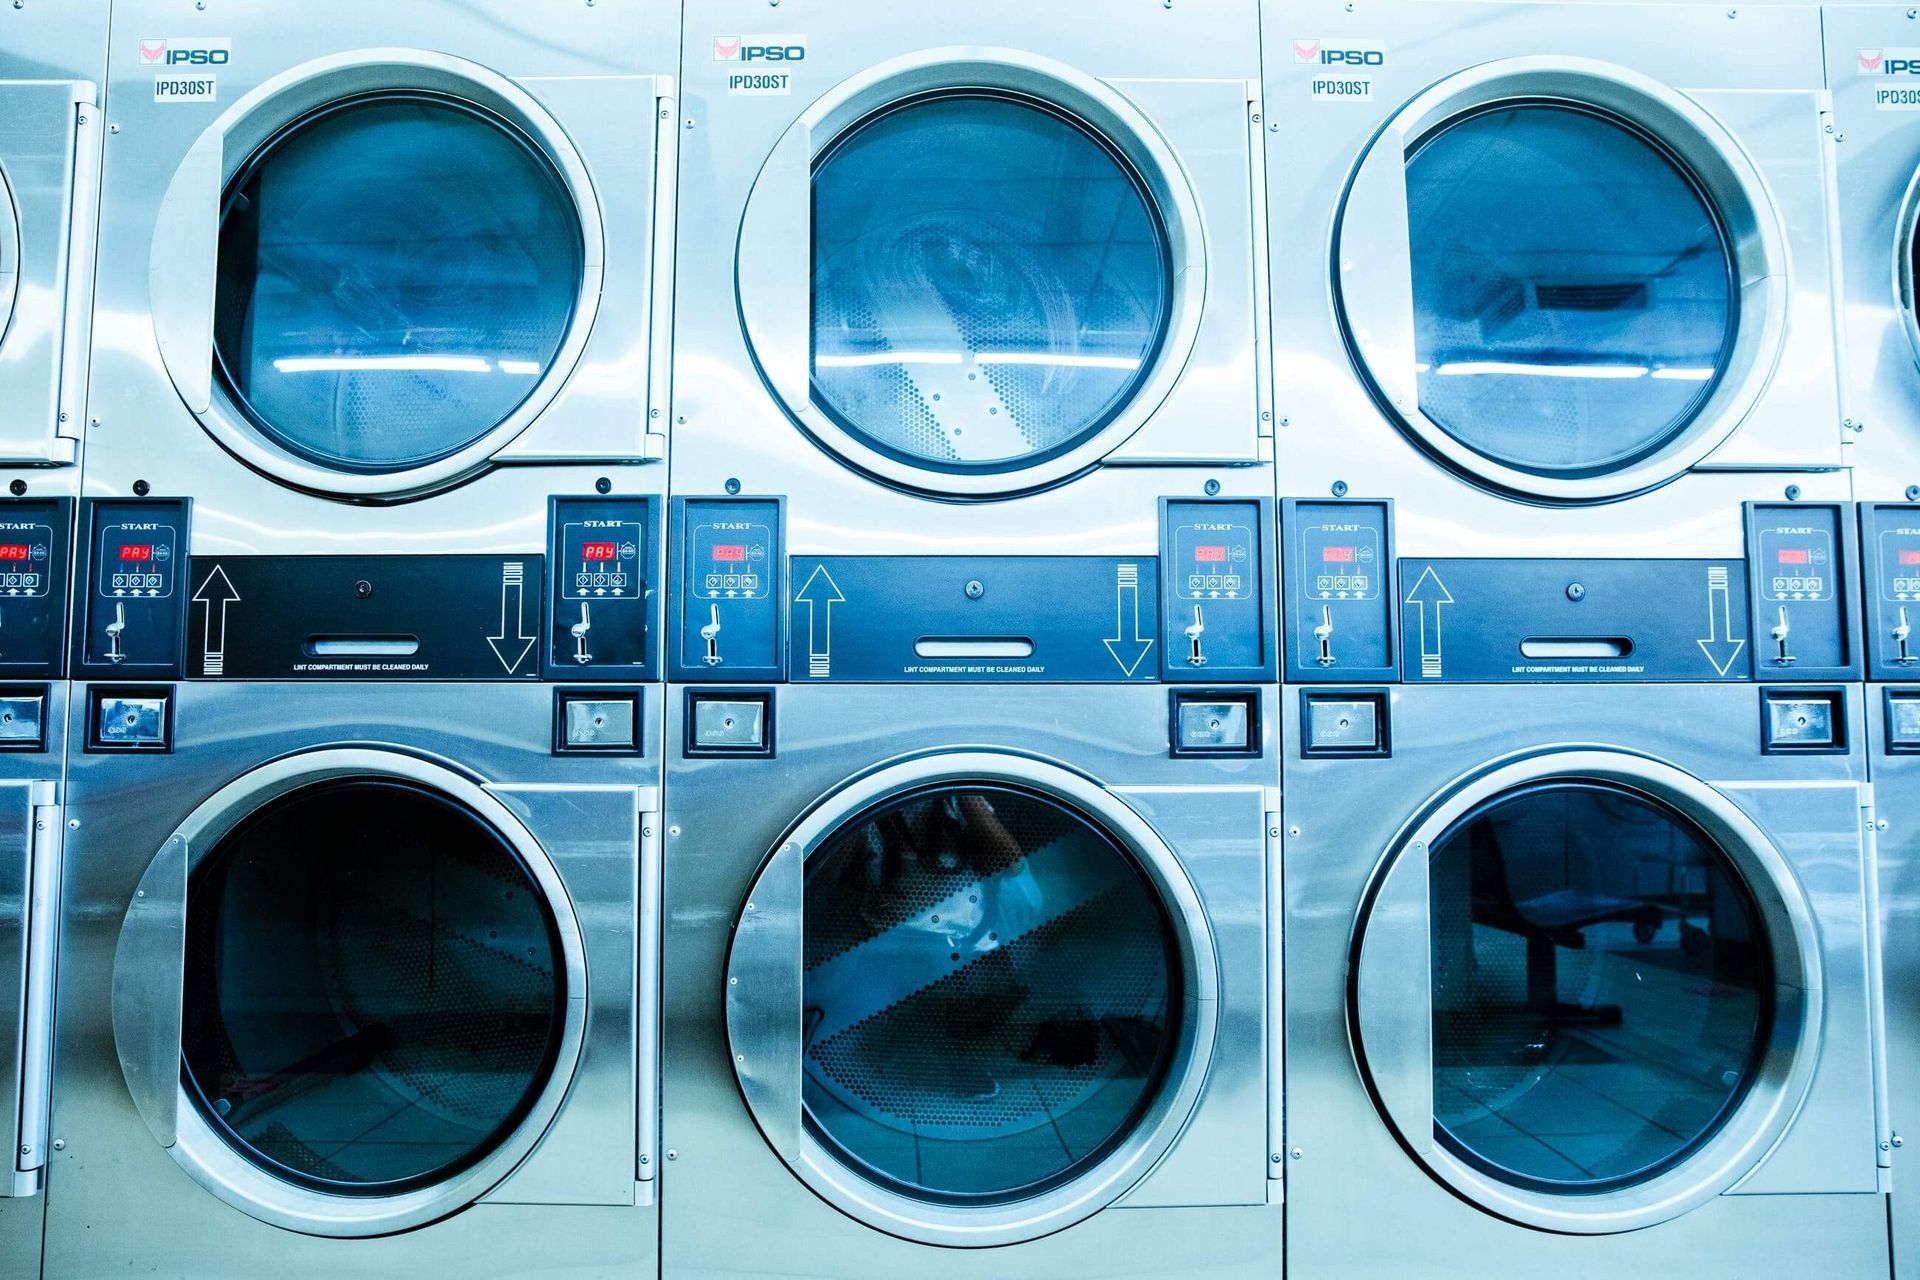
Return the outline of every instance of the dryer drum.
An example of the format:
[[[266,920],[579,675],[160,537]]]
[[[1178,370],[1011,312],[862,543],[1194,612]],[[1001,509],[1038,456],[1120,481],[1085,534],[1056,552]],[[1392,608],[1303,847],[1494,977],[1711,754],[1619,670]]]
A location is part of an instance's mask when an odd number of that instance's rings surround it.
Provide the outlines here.
[[[215,369],[229,396],[256,430],[297,457],[337,470],[383,472],[422,466],[469,447],[507,420],[543,381],[573,324],[586,262],[579,213],[555,165],[518,130],[490,113],[441,95],[413,92],[362,95],[297,119],[262,146],[228,183],[221,214],[214,322]]]
[[[1610,114],[1559,102],[1503,102],[1446,122],[1409,147],[1406,174],[1418,402],[1423,416],[1462,444],[1504,465],[1532,472],[1580,475],[1628,466],[1659,450],[1690,425],[1712,394],[1731,356],[1740,301],[1732,253],[1717,211],[1681,160],[1651,135]]]
[[[223,838],[193,875],[188,895],[182,1051],[186,1089],[219,1134],[245,1157],[291,1183],[336,1194],[390,1195],[443,1180],[482,1159],[522,1121],[553,1073],[568,998],[556,922],[529,869],[506,841],[472,811],[429,788],[388,779],[350,778],[313,784],[267,803]]]
[[[807,1123],[828,1148],[866,1176],[923,1200],[974,1203],[1016,1200],[1071,1180],[1127,1138],[1163,1087],[1180,1029],[1181,956],[1167,910],[1131,855],[1093,820],[1051,799],[999,785],[948,783],[892,799],[850,820],[817,846],[805,873],[804,1102]]]
[[[1092,130],[1043,102],[1002,93],[950,92],[910,98],[856,124],[818,159],[813,171],[812,377],[815,400],[857,441],[910,465],[947,472],[1015,470],[1067,453],[1100,433],[1128,404],[1151,370],[1170,322],[1174,288],[1166,232],[1153,199],[1127,161]]]
[[[1430,851],[1434,1134],[1454,1154],[1503,1181],[1548,1191],[1593,1192],[1639,1181],[1681,1162],[1716,1130],[1746,1094],[1771,1033],[1773,968],[1759,909],[1732,862],[1696,824],[1668,805],[1618,786],[1555,780],[1497,795],[1465,814],[1436,841]]]

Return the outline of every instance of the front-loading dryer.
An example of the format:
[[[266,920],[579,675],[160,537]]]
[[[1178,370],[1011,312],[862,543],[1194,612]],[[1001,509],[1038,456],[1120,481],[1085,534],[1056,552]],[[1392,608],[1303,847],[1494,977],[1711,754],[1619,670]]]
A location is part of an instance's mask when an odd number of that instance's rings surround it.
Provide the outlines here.
[[[224,603],[229,665],[220,679],[102,679],[75,685],[60,958],[45,1261],[49,1274],[94,1275],[135,1267],[173,1276],[303,1276],[655,1274],[657,1262],[657,993],[661,689],[658,684],[546,685],[505,675],[492,653],[505,557],[367,556],[345,571],[325,557],[195,559],[192,578],[285,584],[284,594]],[[371,658],[355,665],[301,658],[314,634],[346,637],[340,606],[384,610],[376,629],[434,650],[435,678],[415,680]],[[144,549],[186,542],[161,509],[119,510],[109,527]],[[164,587],[151,608],[128,612],[129,648],[152,651],[140,631],[180,625],[191,602]],[[83,595],[115,602],[121,556],[94,553]],[[278,650],[288,661],[271,679],[248,657]],[[538,623],[574,645],[565,610]],[[185,565],[138,555],[178,585]],[[538,558],[516,567],[537,590]]]
[[[1288,1265],[1293,1275],[1886,1276],[1884,1163],[1891,1136],[1881,1098],[1874,809],[1858,680],[1741,671],[1737,679],[1701,682],[1694,584],[1714,583],[1740,615],[1777,572],[1772,549],[1806,550],[1805,510],[1755,507],[1755,548],[1743,559],[1400,559],[1399,629],[1378,632],[1396,667],[1376,682],[1287,688],[1283,701]],[[1850,590],[1839,592],[1819,613],[1829,638],[1857,628]],[[1307,583],[1288,587],[1290,606],[1314,608]]]
[[[755,680],[731,673],[668,687],[663,1079],[662,1270],[669,1275],[1098,1277],[1115,1272],[1270,1278],[1281,1265],[1280,1108],[1268,1027],[1279,978],[1266,957],[1278,835],[1272,687],[1222,664],[1212,684],[1176,683],[1154,662],[1116,669],[1113,612],[1171,626],[1182,613],[1151,558],[959,555],[784,557],[782,571],[802,584],[774,627],[791,661]],[[743,499],[716,513],[695,499],[677,556],[692,571],[777,561],[779,520],[764,502]],[[1170,542],[1204,528],[1224,563],[1249,563],[1264,521],[1224,502],[1204,514],[1169,503]],[[1272,622],[1256,605],[1218,611],[1211,643],[1259,647]]]
[[[1377,494],[1397,498],[1402,546],[1429,555],[1738,555],[1738,504],[1784,495],[1847,499],[1831,303],[1834,268],[1831,179],[1835,141],[1824,86],[1818,11],[1811,6],[1314,0],[1263,9],[1276,354],[1276,467],[1284,495]]]
[[[1251,2],[1180,8],[1142,4],[1122,21],[1106,6],[1029,7],[1003,0],[951,10],[801,2],[778,9],[732,0],[687,15],[680,220],[703,233],[682,238],[676,281],[675,493],[784,492],[796,552],[938,553],[962,538],[985,552],[1137,553],[1151,546],[1155,497],[1215,484],[1258,494],[1271,444],[1264,334],[1257,19]]]
[[[116,105],[106,151],[87,492],[104,497],[152,493],[195,497],[200,550],[273,554],[343,547],[445,553],[535,549],[549,492],[583,492],[600,478],[620,492],[663,490],[666,319],[676,132],[671,121],[679,10],[677,4],[354,4],[296,31],[264,8],[189,10],[136,2],[115,9],[108,80]]]

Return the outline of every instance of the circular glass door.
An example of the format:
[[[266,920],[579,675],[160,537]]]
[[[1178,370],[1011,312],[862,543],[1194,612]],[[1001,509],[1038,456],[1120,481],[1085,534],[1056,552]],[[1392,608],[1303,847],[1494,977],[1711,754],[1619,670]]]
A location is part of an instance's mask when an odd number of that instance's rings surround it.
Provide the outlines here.
[[[182,1038],[183,1084],[205,1123],[242,1158],[275,1180],[334,1196],[392,1197],[445,1181],[485,1159],[520,1127],[551,1083],[568,1017],[569,990],[561,934],[548,898],[527,862],[497,827],[443,792],[399,777],[347,777],[302,786],[269,800],[223,835],[193,871],[187,896]]]
[[[1089,779],[1039,760],[990,752],[949,752],[900,762],[851,781],[805,816],[760,868],[733,932],[724,990],[727,1036],[740,1091],[770,1147],[814,1192],[859,1221],[905,1239],[941,1246],[986,1247],[1036,1239],[1102,1210],[1145,1178],[1188,1124],[1210,1070],[1219,1015],[1220,979],[1207,915],[1177,858],[1146,821]]]
[[[946,785],[889,801],[842,826],[808,860],[804,882],[805,1120],[835,1155],[866,1176],[909,1196],[948,1202],[1004,1202],[1033,1196],[1095,1165],[1133,1132],[1165,1081],[1180,1027],[1180,951],[1165,909],[1133,857],[1099,826],[1050,798],[999,786]]]
[[[1541,783],[1487,800],[1460,818],[1430,847],[1434,1134],[1451,1152],[1496,1178],[1544,1190],[1590,1192],[1637,1182],[1681,1162],[1721,1125],[1747,1092],[1769,1039],[1774,981],[1760,911],[1734,864],[1694,822],[1669,805],[1619,786],[1561,780]]]
[[[1461,445],[1520,471],[1579,475],[1618,468],[1650,456],[1690,425],[1726,366],[1737,320],[1738,296],[1728,240],[1701,187],[1676,156],[1649,135],[1602,113],[1556,102],[1493,106],[1447,123],[1411,147],[1406,162],[1418,404],[1425,417]]]
[[[299,118],[258,148],[227,184],[220,220],[214,320],[215,371],[228,397],[253,430],[297,461],[335,471],[377,473],[418,469],[466,450],[508,424],[554,369],[575,317],[586,269],[580,211],[556,166],[521,130],[495,114],[439,94],[394,92],[340,101]]]
[[[811,375],[815,400],[853,441],[883,457],[926,471],[988,473],[1026,470],[1087,444],[1127,408],[1149,373],[1170,322],[1175,286],[1160,209],[1130,162],[1105,139],[1066,113],[1034,99],[1001,93],[945,92],[893,105],[854,125],[816,160],[812,179]]]
[[[0,170],[0,343],[4,343],[10,329],[22,266],[17,213],[4,170]]]

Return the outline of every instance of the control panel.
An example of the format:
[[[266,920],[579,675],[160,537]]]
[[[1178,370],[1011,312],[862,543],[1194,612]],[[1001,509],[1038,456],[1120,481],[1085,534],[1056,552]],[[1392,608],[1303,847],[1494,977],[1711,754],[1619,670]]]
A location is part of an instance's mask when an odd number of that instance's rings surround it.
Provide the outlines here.
[[[536,554],[523,556],[477,555],[425,555],[195,556],[191,560],[186,671],[188,678],[400,680],[520,680],[540,678],[543,560]]]
[[[1166,602],[1160,633],[1160,676],[1168,682],[1273,679],[1273,666],[1267,621],[1272,551],[1267,531],[1271,526],[1270,504],[1255,500],[1166,500],[1161,503],[1161,599]]]
[[[186,571],[189,541],[190,499],[88,499],[83,508],[85,593],[81,600],[74,673],[81,678],[121,678],[172,679],[182,675],[183,641],[188,601],[182,578]]]
[[[653,569],[657,539],[656,504],[648,497],[554,497],[549,501],[549,563],[552,567],[544,674],[551,679],[650,679],[655,673],[648,622],[653,603]]]
[[[1390,502],[1370,500],[1287,500],[1282,507],[1282,539],[1286,550],[1282,576],[1286,589],[1286,678],[1290,683],[1388,681],[1399,678],[1395,657],[1396,621]]]
[[[1920,623],[1920,504],[1862,504],[1859,510],[1861,557],[1865,572],[1865,607],[1867,679],[1878,681],[1908,681],[1920,679],[1920,634],[1914,630]]]
[[[797,683],[933,681],[1151,682],[1159,678],[1160,576],[1155,557],[935,556],[794,557],[791,567],[789,679]]]
[[[785,673],[783,503],[775,498],[675,498],[673,510],[675,561],[672,679],[701,681],[763,681],[780,679]]]
[[[0,499],[0,678],[57,677],[64,672],[72,510],[71,499]]]
[[[1739,560],[1402,559],[1399,563],[1403,680],[1410,683],[1459,682],[1717,682],[1749,679],[1751,647],[1746,575]]]
[[[1756,679],[1770,681],[1860,679],[1861,663],[1847,623],[1853,615],[1853,529],[1842,503],[1748,503],[1746,511],[1748,568],[1751,606],[1752,672]]]

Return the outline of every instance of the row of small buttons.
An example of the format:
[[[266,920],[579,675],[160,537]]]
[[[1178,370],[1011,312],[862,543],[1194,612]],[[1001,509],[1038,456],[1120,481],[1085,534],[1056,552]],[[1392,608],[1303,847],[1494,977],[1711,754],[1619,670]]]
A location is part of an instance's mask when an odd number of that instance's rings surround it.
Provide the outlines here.
[[[115,573],[112,578],[112,587],[117,590],[131,589],[135,590],[157,588],[163,586],[162,575],[133,573],[123,574]]]
[[[711,573],[704,576],[704,586],[706,590],[734,589],[750,591],[758,590],[760,579],[757,574],[723,574]]]
[[[627,575],[623,572],[608,573],[602,572],[591,573],[583,572],[576,574],[575,585],[579,588],[608,586],[622,588],[627,584]]]

